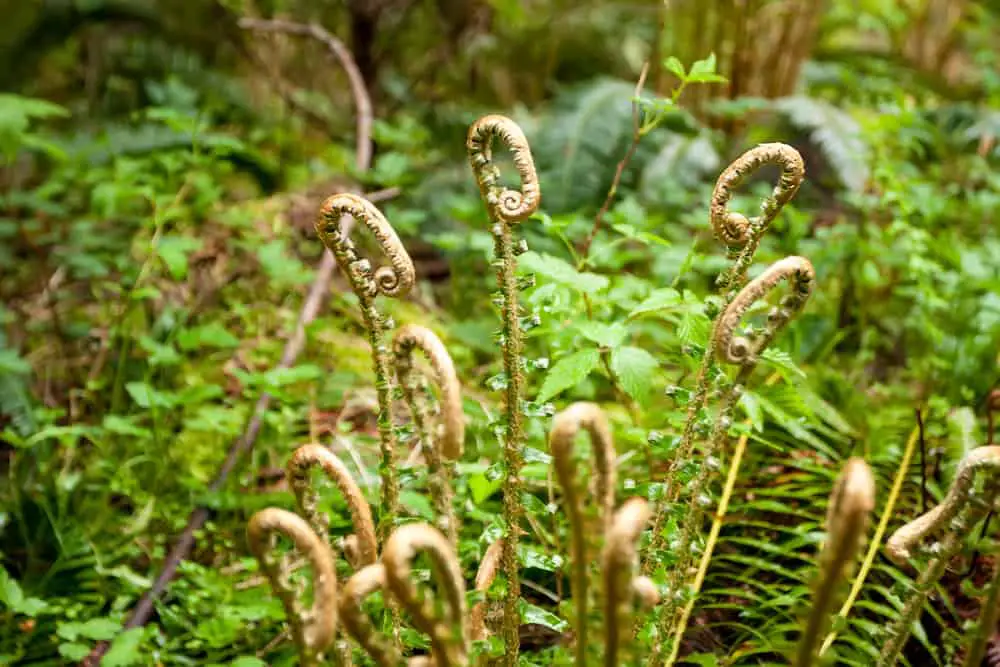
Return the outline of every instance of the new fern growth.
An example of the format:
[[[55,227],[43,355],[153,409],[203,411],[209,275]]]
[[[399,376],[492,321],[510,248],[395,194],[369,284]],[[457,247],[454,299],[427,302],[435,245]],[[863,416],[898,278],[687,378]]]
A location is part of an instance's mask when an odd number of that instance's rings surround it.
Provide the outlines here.
[[[391,362],[385,333],[393,328],[392,319],[384,316],[376,309],[376,297],[380,294],[396,297],[404,296],[414,286],[415,270],[410,258],[395,232],[377,208],[365,199],[351,194],[338,194],[329,198],[323,203],[316,226],[319,235],[323,242],[333,253],[358,298],[372,350],[375,379],[379,408],[378,420],[381,454],[379,471],[382,485],[379,524],[379,534],[383,539],[392,528],[398,508],[398,486],[395,464],[396,439],[394,429],[390,368]],[[350,215],[370,230],[389,262],[389,266],[381,266],[373,270],[370,261],[359,256],[351,239],[340,232],[339,219],[345,215]]]
[[[929,592],[944,573],[948,563],[961,547],[964,537],[993,507],[1000,491],[1000,446],[984,446],[972,450],[960,463],[955,477],[943,501],[936,507],[900,528],[887,541],[885,548],[887,556],[898,565],[906,565],[920,541],[936,535],[941,540],[930,547],[933,557],[922,570],[899,615],[889,628],[889,638],[883,648],[878,661],[879,667],[895,665]],[[982,472],[989,475],[983,489],[978,491],[975,484],[977,475]],[[971,659],[979,649],[977,635],[973,635],[973,644],[968,654]],[[984,613],[996,613],[991,610]]]
[[[441,340],[430,330],[422,326],[409,324],[399,328],[393,340],[393,348],[397,377],[410,410],[421,450],[427,463],[431,496],[442,528],[453,546],[457,548],[458,523],[454,510],[450,463],[461,456],[464,439],[464,417],[462,411],[460,386],[452,360]],[[430,407],[425,377],[417,370],[413,356],[418,349],[430,360],[432,373],[431,378],[438,387],[440,394],[440,434],[432,432]]]
[[[470,162],[491,220],[491,232],[494,238],[495,262],[502,315],[501,343],[506,387],[505,394],[503,513],[505,532],[503,540],[503,568],[507,583],[503,625],[503,636],[506,646],[505,663],[511,667],[517,664],[520,591],[517,550],[523,509],[520,497],[523,437],[523,413],[522,334],[519,321],[518,292],[515,256],[527,248],[523,243],[515,244],[514,226],[533,214],[539,206],[541,194],[534,164],[526,138],[517,124],[504,116],[488,115],[475,122],[468,131],[467,148]],[[502,187],[499,170],[493,163],[493,141],[503,143],[510,151],[521,182],[520,191]]]
[[[577,479],[577,466],[573,454],[576,436],[583,429],[587,430],[591,439],[596,477],[596,494],[602,534],[606,529],[613,510],[615,479],[615,452],[609,426],[601,409],[593,403],[576,403],[555,416],[549,438],[549,444],[558,481],[562,488],[571,530],[572,578],[572,593],[575,605],[576,661],[578,667],[585,666],[588,644],[589,575],[588,536],[595,534],[586,524],[584,513],[585,488],[580,490]]]
[[[834,604],[837,588],[846,577],[863,543],[870,513],[874,509],[875,483],[871,470],[861,458],[852,458],[847,462],[835,484],[829,503],[826,521],[827,537],[820,556],[820,569],[813,591],[812,602],[798,646],[794,663],[796,667],[809,667],[816,663],[821,638],[829,621],[829,613]]]
[[[305,520],[293,513],[276,508],[267,508],[256,513],[249,522],[247,533],[250,548],[284,606],[294,642],[298,648],[301,667],[315,667],[323,663],[326,651],[334,639],[337,627],[337,585],[333,555],[327,543],[319,537]],[[292,581],[293,555],[297,553],[305,558],[312,569],[312,605],[304,607],[304,580]],[[294,546],[293,552],[281,554],[278,549],[277,537],[284,535]]]

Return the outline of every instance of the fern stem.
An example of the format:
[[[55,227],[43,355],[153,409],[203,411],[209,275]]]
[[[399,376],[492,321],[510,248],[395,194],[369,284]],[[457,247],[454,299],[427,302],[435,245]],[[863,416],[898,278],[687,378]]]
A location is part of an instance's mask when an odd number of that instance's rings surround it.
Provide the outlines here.
[[[858,597],[877,554],[891,518],[914,453],[919,433],[919,427],[914,427],[908,439],[888,497],[874,535],[868,549],[866,556],[849,592],[848,596],[837,614],[837,618],[846,618]],[[836,639],[837,631],[833,630],[826,636],[819,652],[819,656],[823,655]]]
[[[980,617],[975,630],[971,637],[965,660],[965,667],[979,667],[985,654],[986,644],[995,631],[1000,611],[1000,564],[995,564],[993,577],[987,590],[987,595],[980,608]]]

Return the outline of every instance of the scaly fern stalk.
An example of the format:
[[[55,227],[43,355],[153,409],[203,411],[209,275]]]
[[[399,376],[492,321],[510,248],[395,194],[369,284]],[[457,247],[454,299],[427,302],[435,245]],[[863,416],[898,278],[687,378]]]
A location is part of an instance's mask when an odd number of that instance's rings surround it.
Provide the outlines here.
[[[382,483],[379,534],[383,540],[393,526],[398,507],[398,485],[395,468],[395,438],[390,378],[390,355],[386,342],[386,332],[393,327],[392,320],[380,314],[376,308],[376,297],[380,294],[397,297],[404,296],[412,287],[415,281],[415,270],[410,258],[395,232],[377,208],[365,199],[352,194],[338,194],[329,198],[323,203],[316,226],[319,235],[325,246],[332,251],[358,298],[372,349],[375,382],[379,406],[378,425],[380,437],[381,459],[379,471]],[[360,257],[349,237],[341,234],[339,219],[348,214],[371,231],[390,264],[373,270],[370,261]]]
[[[960,548],[967,532],[984,517],[996,499],[1000,486],[996,473],[1000,468],[1000,446],[984,446],[974,450],[963,459],[950,488],[943,501],[933,509],[897,530],[886,543],[886,554],[896,564],[903,565],[911,558],[913,548],[921,541],[935,534],[944,534],[943,540],[932,547],[934,556],[922,572],[904,605],[904,609],[889,629],[889,639],[883,648],[878,661],[879,667],[895,665],[930,590],[942,576],[949,561]],[[983,493],[978,493],[973,485],[979,471],[986,471],[991,475]]]
[[[820,571],[813,591],[812,602],[803,633],[798,645],[795,662],[796,667],[811,667],[816,661],[820,638],[828,623],[829,612],[835,601],[836,591],[862,545],[870,514],[874,507],[875,493],[875,483],[871,470],[861,458],[853,458],[848,461],[835,485],[829,504],[826,522],[828,535],[820,557]]]
[[[708,460],[717,458],[728,436],[734,407],[756,367],[759,357],[774,338],[804,307],[814,287],[815,273],[811,263],[803,257],[793,256],[775,262],[731,299],[716,321],[710,346],[714,357],[723,362],[740,365],[734,381],[724,394],[704,458]],[[691,547],[704,517],[703,491],[708,482],[712,466],[702,465],[693,481],[690,502],[679,534],[678,561],[668,578],[668,585],[671,595],[661,609],[658,622],[659,632],[651,663],[658,661],[663,638],[671,636],[667,664],[672,664],[677,655],[693,599],[686,600],[678,623],[673,623],[682,599],[678,594],[694,560]],[[790,292],[769,312],[765,329],[746,336],[736,335],[743,317],[753,304],[766,298],[783,280],[790,283]]]
[[[309,444],[298,448],[293,454],[287,466],[288,477],[300,513],[321,537],[328,534],[328,517],[318,509],[319,496],[310,479],[311,470],[317,466],[335,483],[347,503],[355,532],[345,539],[344,553],[353,569],[357,569],[375,562],[377,558],[377,544],[374,524],[369,505],[347,468],[332,452],[319,444]]]
[[[573,456],[575,438],[581,429],[586,429],[591,438],[596,476],[597,501],[603,533],[607,530],[613,509],[615,480],[615,450],[609,426],[601,409],[594,403],[576,403],[555,416],[548,440],[557,478],[563,491],[570,523],[573,567],[572,590],[575,608],[576,663],[580,667],[585,666],[588,647],[589,563],[587,537],[589,532],[584,517],[584,490],[578,488],[576,463]]]
[[[710,221],[716,238],[726,246],[736,263],[718,278],[717,282],[723,293],[723,308],[736,296],[734,291],[743,281],[763,234],[787,202],[794,197],[804,177],[804,165],[800,155],[792,147],[779,143],[761,144],[746,152],[726,168],[717,180],[712,196],[710,208]],[[680,445],[674,455],[664,481],[665,487],[663,495],[654,515],[652,543],[647,553],[643,570],[649,572],[653,567],[652,556],[663,551],[665,544],[663,529],[668,507],[677,501],[683,491],[679,473],[680,469],[692,455],[700,412],[706,403],[716,359],[714,346],[708,345],[696,376],[695,387],[687,407],[687,414]],[[734,191],[752,173],[766,164],[775,164],[781,167],[781,175],[771,195],[760,204],[760,215],[750,219],[727,208]],[[691,493],[695,497],[701,493],[699,488]]]
[[[362,648],[372,659],[378,667],[397,667],[402,661],[402,656],[395,644],[379,634],[363,608],[364,601],[375,592],[386,590],[385,567],[380,563],[373,563],[357,571],[342,588],[339,604],[339,611],[345,630]]]
[[[258,511],[250,520],[247,533],[250,548],[285,608],[293,639],[299,651],[300,663],[303,667],[315,667],[323,663],[325,652],[334,639],[337,625],[337,586],[333,555],[328,545],[316,534],[305,520],[293,513],[274,507]],[[290,578],[292,568],[290,556],[277,554],[276,538],[279,534],[285,536],[293,543],[295,550],[307,559],[313,571],[312,607],[302,607],[302,595]]]
[[[453,547],[457,549],[458,523],[454,510],[450,466],[447,462],[460,458],[464,440],[464,416],[462,412],[460,386],[451,357],[438,337],[426,327],[411,324],[400,327],[393,339],[393,350],[397,377],[412,416],[421,449],[427,462],[430,491],[441,526]],[[440,435],[432,434],[430,410],[426,380],[416,369],[413,357],[416,350],[423,352],[430,362],[432,371],[431,378],[440,389]]]
[[[605,535],[605,542],[601,562],[603,578],[605,647],[604,661],[605,667],[617,667],[620,663],[621,655],[627,652],[627,643],[631,636],[631,614],[635,606],[648,609],[658,603],[658,594],[654,584],[646,576],[636,577],[635,572],[638,559],[637,542],[651,514],[648,504],[643,498],[632,498],[624,503],[611,520]]]
[[[461,568],[454,550],[442,533],[428,524],[407,524],[397,529],[385,544],[382,559],[385,569],[386,587],[410,616],[414,626],[430,636],[435,667],[461,667],[467,664],[467,646],[465,588]],[[426,553],[430,560],[432,576],[442,597],[436,603],[425,594],[421,594],[413,580],[412,563],[420,553]]]
[[[964,663],[966,667],[980,667],[986,650],[986,646],[991,637],[995,634],[998,620],[1000,620],[1000,565],[994,565],[994,572],[985,597],[980,609],[980,616],[975,629],[971,635]]]
[[[511,667],[517,665],[520,591],[517,550],[523,508],[520,500],[523,434],[522,417],[522,338],[519,320],[518,291],[515,256],[527,248],[523,243],[515,247],[513,225],[531,216],[539,206],[541,194],[531,152],[522,130],[510,119],[497,115],[487,115],[470,126],[467,141],[469,160],[491,219],[491,232],[494,238],[496,268],[502,314],[502,349],[506,386],[504,447],[503,514],[505,529],[503,541],[503,563],[507,586],[502,633],[506,645],[505,664]],[[492,142],[498,140],[510,149],[521,180],[521,191],[506,189],[501,185],[499,171],[492,161]]]

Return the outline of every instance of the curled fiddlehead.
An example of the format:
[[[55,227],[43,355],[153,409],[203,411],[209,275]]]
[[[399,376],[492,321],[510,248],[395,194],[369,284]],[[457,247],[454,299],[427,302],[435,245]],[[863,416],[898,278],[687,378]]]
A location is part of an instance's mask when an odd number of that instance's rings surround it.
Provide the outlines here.
[[[503,549],[502,539],[498,539],[491,544],[486,551],[480,564],[475,579],[475,590],[485,595],[494,581],[501,564],[501,557]],[[472,607],[470,615],[470,638],[474,641],[487,639],[486,617],[487,609],[487,602],[484,598]]]
[[[377,558],[377,546],[374,523],[368,503],[345,465],[327,448],[317,444],[308,444],[296,449],[287,466],[289,480],[300,512],[319,535],[327,535],[328,519],[318,508],[318,495],[310,480],[310,471],[317,466],[334,482],[347,503],[354,527],[354,533],[345,540],[344,552],[351,566],[356,569],[375,562]]]
[[[650,510],[646,501],[640,498],[632,498],[624,503],[612,519],[605,535],[605,543],[601,562],[604,585],[605,667],[617,667],[626,642],[631,635],[630,617],[636,602],[647,608],[656,604],[658,596],[655,586],[647,577],[635,577],[637,562],[637,542],[650,516]]]
[[[458,667],[467,664],[465,589],[460,566],[454,550],[442,533],[428,524],[407,524],[396,529],[384,546],[382,560],[384,564],[387,588],[398,602],[409,614],[415,627],[429,636],[436,667]],[[430,560],[432,575],[442,596],[440,603],[442,614],[438,614],[434,600],[419,591],[412,578],[412,563],[420,553],[426,553]]]
[[[983,446],[972,450],[960,463],[955,477],[943,501],[933,509],[897,530],[886,543],[886,553],[891,560],[901,565],[907,562],[917,544],[935,534],[944,536],[930,550],[933,556],[927,566],[923,568],[905,603],[902,611],[889,628],[889,637],[880,654],[878,666],[895,665],[930,590],[943,575],[948,563],[961,547],[964,537],[989,510],[1000,494],[1000,446]],[[979,472],[989,473],[984,489],[978,492],[974,485]]]
[[[752,375],[761,354],[775,337],[804,307],[815,285],[815,274],[811,263],[803,257],[792,256],[777,261],[742,289],[728,304],[716,320],[710,347],[712,357],[739,366],[735,378],[720,400],[720,405],[704,455],[705,460],[716,460],[727,439],[734,408]],[[688,508],[682,520],[677,550],[679,561],[668,577],[668,589],[678,591],[693,559],[690,547],[704,516],[705,491],[712,468],[703,463],[691,484]],[[739,336],[736,331],[742,319],[753,304],[766,298],[783,281],[790,283],[790,292],[769,312],[765,329],[748,336]],[[672,595],[659,611],[660,637],[679,636],[671,629],[680,604],[680,596]],[[654,537],[662,525],[663,515],[662,511],[654,524]],[[661,646],[657,643],[653,658],[658,656]],[[676,640],[670,650],[676,652]]]
[[[787,202],[794,197],[804,179],[804,164],[800,155],[794,148],[782,143],[765,143],[750,149],[728,166],[719,177],[713,191],[710,208],[710,220],[716,237],[729,248],[743,249],[765,230]],[[761,203],[761,215],[750,219],[742,214],[728,210],[728,205],[735,189],[752,173],[766,164],[777,164],[781,169],[779,180],[770,196]]]
[[[827,537],[820,556],[820,571],[813,592],[812,603],[803,633],[798,645],[796,663],[797,667],[808,667],[815,663],[820,637],[824,633],[830,609],[834,603],[836,588],[845,577],[863,542],[869,516],[874,507],[875,485],[872,473],[867,464],[860,458],[852,458],[847,462],[835,484],[829,503],[826,521]]]
[[[586,664],[588,591],[588,532],[584,515],[584,491],[578,487],[573,451],[576,435],[584,428],[591,438],[596,476],[596,492],[603,533],[610,521],[614,502],[615,472],[615,450],[609,426],[601,409],[594,403],[575,403],[555,416],[549,438],[549,443],[557,478],[562,488],[570,523],[573,567],[572,592],[576,607],[576,663],[581,666]]]
[[[381,453],[380,474],[382,482],[380,532],[383,538],[391,528],[398,506],[398,486],[394,462],[396,445],[393,423],[390,376],[390,361],[385,339],[385,331],[392,328],[391,320],[381,315],[374,306],[377,294],[398,297],[404,296],[414,285],[415,273],[411,259],[393,229],[375,206],[361,197],[350,194],[339,194],[330,197],[323,203],[316,225],[321,240],[334,254],[341,268],[358,297],[372,350],[375,378],[379,407],[378,423]],[[389,266],[381,266],[373,271],[370,261],[359,256],[350,237],[341,232],[339,221],[343,215],[349,215],[366,226],[372,233],[389,262]]]
[[[328,545],[316,534],[305,520],[293,513],[277,508],[268,508],[255,513],[249,523],[247,533],[250,548],[270,582],[273,590],[283,603],[294,641],[299,650],[301,664],[305,667],[315,666],[323,663],[324,653],[334,639],[337,625],[337,586],[333,555]],[[296,552],[305,557],[312,569],[312,604],[307,608],[303,606],[302,592],[291,580],[291,556],[277,554],[277,535],[283,535],[291,541]]]
[[[396,667],[402,660],[400,652],[392,642],[378,633],[363,608],[364,601],[371,595],[379,591],[385,591],[386,587],[385,569],[382,563],[373,563],[357,571],[342,587],[339,605],[340,616],[345,630],[362,648],[372,659],[378,667]]]
[[[394,336],[393,347],[397,377],[412,416],[421,447],[428,465],[428,472],[432,498],[440,521],[451,543],[457,544],[458,523],[454,512],[449,468],[443,460],[455,460],[461,456],[464,438],[464,416],[462,411],[460,387],[453,362],[444,345],[434,333],[425,327],[409,324],[400,328]],[[425,378],[418,372],[414,362],[414,353],[419,349],[430,361],[432,373],[431,378],[440,390],[440,435],[432,434]]]
[[[534,214],[540,203],[541,193],[530,149],[522,130],[510,119],[497,115],[488,115],[475,122],[468,131],[467,147],[470,163],[491,220],[499,294],[497,298],[502,310],[502,345],[505,391],[503,511],[505,529],[503,559],[504,573],[507,580],[503,627],[506,664],[510,667],[517,664],[520,592],[517,550],[523,508],[520,500],[522,459],[521,448],[523,439],[522,410],[523,377],[521,360],[522,342],[515,256],[527,248],[523,241],[515,248],[512,226]],[[501,142],[510,150],[521,181],[520,191],[501,187],[499,171],[493,161],[493,140]]]

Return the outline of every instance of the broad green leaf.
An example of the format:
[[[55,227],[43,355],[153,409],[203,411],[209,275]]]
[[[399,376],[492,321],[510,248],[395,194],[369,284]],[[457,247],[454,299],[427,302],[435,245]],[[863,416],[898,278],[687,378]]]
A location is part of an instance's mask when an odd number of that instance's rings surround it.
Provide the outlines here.
[[[628,332],[624,324],[616,322],[609,325],[599,322],[585,320],[576,325],[577,330],[587,339],[603,347],[614,348],[619,346],[624,339]]]
[[[177,341],[180,347],[185,351],[204,348],[217,348],[222,349],[238,347],[240,340],[223,326],[221,322],[214,321],[207,324],[182,331],[178,334]]]
[[[763,411],[759,401],[754,393],[747,391],[741,397],[739,403],[744,410],[755,431],[762,432],[764,425],[764,420]]]
[[[665,60],[663,64],[666,69],[676,75],[679,79],[683,80],[686,79],[686,74],[684,66],[679,59],[674,56],[670,56]]]
[[[668,310],[680,304],[681,302],[681,296],[678,291],[672,288],[662,288],[654,291],[643,301],[632,310],[627,317],[631,318],[643,314],[663,310]]]
[[[160,239],[156,248],[157,253],[166,266],[172,278],[176,280],[184,279],[187,275],[188,267],[188,259],[191,253],[201,248],[202,243],[200,239],[180,236],[167,236]]]
[[[550,255],[529,251],[520,257],[519,263],[523,270],[534,273],[549,280],[582,292],[592,293],[605,289],[609,283],[609,279],[604,276],[587,272],[580,272],[563,259]]]
[[[521,611],[521,615],[524,623],[541,625],[554,631],[562,633],[567,629],[567,622],[549,611],[526,602],[522,600]]]
[[[648,398],[652,379],[658,364],[655,358],[646,350],[632,346],[625,346],[613,350],[611,356],[611,367],[621,384],[623,389],[633,398],[642,403]]]
[[[75,642],[60,643],[57,650],[61,656],[72,662],[76,663],[81,661],[89,654],[91,649],[89,645]]]
[[[551,368],[546,376],[538,396],[536,400],[540,402],[546,401],[563,391],[575,386],[584,380],[598,365],[600,358],[600,354],[596,347],[577,351],[561,359]]]
[[[0,348],[0,372],[20,375],[30,373],[31,367],[29,363],[19,356],[17,352],[12,349],[6,348]]]
[[[162,392],[157,390],[150,385],[144,382],[130,382],[125,385],[126,391],[138,406],[144,408],[159,407],[168,408],[173,406],[176,401],[176,396],[169,392]]]
[[[133,628],[116,635],[110,647],[102,662],[103,667],[125,667],[142,663],[142,654],[140,646],[144,633],[144,628]]]

